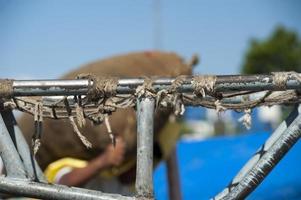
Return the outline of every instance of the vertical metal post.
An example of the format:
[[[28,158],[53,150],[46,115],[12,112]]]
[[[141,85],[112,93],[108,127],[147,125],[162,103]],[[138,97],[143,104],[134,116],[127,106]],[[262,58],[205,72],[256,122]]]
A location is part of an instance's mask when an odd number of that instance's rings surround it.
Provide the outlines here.
[[[152,199],[153,197],[153,173],[152,175],[153,169],[153,139],[154,135],[153,130],[154,121],[154,117],[155,99],[151,98],[142,97],[137,99],[137,160],[136,183],[136,192],[138,197],[140,197]]]
[[[7,176],[15,178],[26,178],[26,173],[24,167],[24,166],[16,149],[8,131],[4,122],[4,121],[1,114],[0,117],[0,155],[3,161],[6,170]]]
[[[31,153],[28,145],[19,127],[11,110],[4,110],[6,111],[2,111],[2,116],[4,120],[6,126],[8,130],[16,148],[19,153],[24,165],[26,171],[28,176],[31,180],[41,181],[45,182],[45,178],[43,173],[39,166],[34,157]]]
[[[182,199],[180,183],[180,179],[179,175],[178,164],[177,156],[176,145],[174,149],[173,149],[166,162],[167,166],[168,181],[169,193],[169,200],[180,200]]]

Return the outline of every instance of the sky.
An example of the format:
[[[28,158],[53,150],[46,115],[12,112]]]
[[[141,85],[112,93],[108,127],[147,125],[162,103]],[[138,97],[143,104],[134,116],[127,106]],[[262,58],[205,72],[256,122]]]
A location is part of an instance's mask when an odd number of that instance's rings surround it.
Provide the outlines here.
[[[251,38],[257,38],[264,39],[274,30],[277,25],[283,25],[301,34],[301,2],[296,0],[248,0],[244,1],[234,0],[225,1],[211,0],[206,1],[196,0],[187,1],[157,0],[147,0],[143,1],[133,0],[120,1],[114,0],[107,1],[95,0],[45,0],[41,1],[37,0],[18,1],[14,0],[0,0],[0,78],[31,79],[57,78],[70,70],[92,61],[115,55],[133,51],[150,50],[157,48],[166,51],[175,51],[184,58],[189,59],[195,52],[200,56],[201,62],[194,71],[198,73],[209,74],[237,74],[243,61],[243,57],[246,51]],[[154,8],[160,7],[159,11]]]

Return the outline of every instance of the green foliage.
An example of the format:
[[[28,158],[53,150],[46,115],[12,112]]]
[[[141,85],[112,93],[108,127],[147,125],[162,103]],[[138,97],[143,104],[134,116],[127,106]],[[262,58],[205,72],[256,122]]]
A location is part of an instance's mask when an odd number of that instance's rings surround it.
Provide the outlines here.
[[[251,39],[250,46],[246,54],[242,68],[242,73],[247,74],[265,74],[269,73],[273,71],[294,71],[301,72],[301,42],[299,37],[297,33],[286,29],[280,26],[276,28],[274,32],[265,40]]]

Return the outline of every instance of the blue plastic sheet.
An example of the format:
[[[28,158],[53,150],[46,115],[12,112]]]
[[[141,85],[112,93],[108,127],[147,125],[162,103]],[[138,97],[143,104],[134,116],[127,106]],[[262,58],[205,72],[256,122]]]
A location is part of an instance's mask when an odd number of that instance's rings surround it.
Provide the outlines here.
[[[221,191],[230,181],[244,164],[256,151],[264,141],[269,137],[268,133],[253,133],[243,134],[238,136],[218,137],[201,141],[179,141],[177,147],[181,184],[183,200],[205,199],[209,199]],[[301,144],[297,143],[279,164],[275,168],[264,181],[247,199],[263,200],[282,199],[301,199]],[[168,199],[166,168],[165,164],[161,163],[155,171],[154,176],[155,193],[156,199],[161,200]]]

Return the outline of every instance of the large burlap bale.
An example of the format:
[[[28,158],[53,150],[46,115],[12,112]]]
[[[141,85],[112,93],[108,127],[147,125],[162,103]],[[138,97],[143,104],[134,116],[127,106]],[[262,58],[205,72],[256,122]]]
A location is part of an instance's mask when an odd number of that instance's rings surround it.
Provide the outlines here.
[[[75,78],[78,74],[85,73],[89,73],[98,76],[102,76],[107,75],[125,77],[158,76],[162,76],[166,77],[170,76],[187,75],[191,75],[191,67],[184,63],[182,59],[174,53],[156,52],[138,52],[109,58],[86,65],[75,70],[62,77],[64,79]],[[68,120],[59,120],[45,119],[43,125],[42,144],[37,155],[37,159],[43,170],[52,162],[61,158],[67,157],[71,157],[88,160],[94,157],[100,153],[110,141],[105,125],[94,126],[89,121],[86,126],[81,129],[81,131],[93,145],[93,149],[88,149],[84,146],[76,135],[73,130]],[[120,135],[125,139],[127,146],[127,158],[135,157],[136,153],[136,116],[133,108],[127,109],[119,109],[110,116],[110,120],[113,132]],[[33,124],[33,118],[25,113],[19,121],[20,126],[28,142],[30,142],[34,131]],[[169,116],[170,110],[157,112],[155,118],[155,138],[166,122]]]

